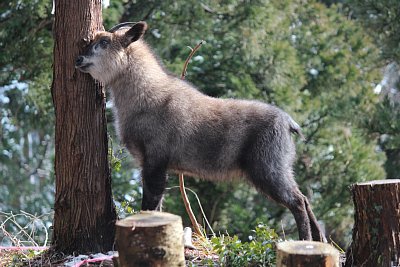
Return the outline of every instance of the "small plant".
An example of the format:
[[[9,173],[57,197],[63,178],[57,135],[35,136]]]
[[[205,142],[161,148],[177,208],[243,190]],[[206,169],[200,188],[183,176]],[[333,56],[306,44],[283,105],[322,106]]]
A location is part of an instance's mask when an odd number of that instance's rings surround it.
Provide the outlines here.
[[[125,213],[125,215],[131,215],[135,213],[135,211],[132,205],[132,201],[123,201],[121,202],[121,206],[119,212],[120,213]]]
[[[113,149],[113,141],[111,137],[109,137],[110,146],[108,149],[108,156],[110,164],[112,171],[119,172],[121,169],[123,159],[127,156],[124,156],[124,151],[122,148],[118,148],[115,152]]]
[[[249,242],[243,242],[236,236],[231,237],[227,236],[213,237],[211,241],[213,248],[219,255],[220,264],[224,266],[240,267],[267,266],[274,266],[276,261],[275,243],[280,241],[276,232],[263,224],[259,224],[253,232],[255,234],[249,237]]]

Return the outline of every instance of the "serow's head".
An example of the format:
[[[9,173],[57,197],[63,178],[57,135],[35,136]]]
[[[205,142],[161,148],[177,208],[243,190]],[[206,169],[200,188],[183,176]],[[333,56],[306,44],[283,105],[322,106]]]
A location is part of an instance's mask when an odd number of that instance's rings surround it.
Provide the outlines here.
[[[107,83],[114,75],[118,73],[127,66],[128,54],[127,56],[128,47],[138,41],[144,34],[147,28],[147,24],[144,22],[138,22],[129,29],[125,28],[112,32],[102,31],[96,32],[94,37],[83,54],[78,56],[75,63],[75,68],[82,72],[90,74],[93,78],[102,82]]]

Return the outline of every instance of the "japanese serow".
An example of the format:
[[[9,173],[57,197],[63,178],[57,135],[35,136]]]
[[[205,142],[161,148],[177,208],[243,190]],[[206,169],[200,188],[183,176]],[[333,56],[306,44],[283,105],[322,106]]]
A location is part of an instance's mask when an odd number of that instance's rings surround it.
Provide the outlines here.
[[[321,241],[325,240],[307,199],[300,191],[294,179],[293,164],[295,157],[295,148],[291,133],[301,135],[299,125],[286,113],[274,106],[256,101],[213,98],[203,94],[192,85],[171,74],[167,73],[143,38],[148,25],[144,22],[139,22],[128,28],[122,28],[113,32],[101,31],[97,33],[84,54],[77,57],[76,69],[89,74],[95,79],[105,84],[110,91],[114,105],[114,114],[118,136],[142,168],[143,195],[142,200],[142,210],[153,210],[159,208],[166,185],[168,171],[214,180],[228,180],[233,177],[244,177],[262,193],[289,209],[295,217],[300,239]]]

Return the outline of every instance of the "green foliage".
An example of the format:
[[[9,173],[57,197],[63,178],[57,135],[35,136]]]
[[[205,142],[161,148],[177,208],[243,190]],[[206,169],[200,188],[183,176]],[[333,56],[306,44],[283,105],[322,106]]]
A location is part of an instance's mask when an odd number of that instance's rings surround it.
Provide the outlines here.
[[[400,2],[396,0],[386,0],[382,1],[370,0],[346,0],[345,2],[351,7],[352,15],[366,27],[368,28],[368,33],[371,34],[382,49],[382,55],[385,59],[394,60],[398,62],[400,61],[400,22],[399,18],[400,10]]]
[[[109,140],[109,159],[112,176],[112,185],[114,200],[119,218],[123,218],[128,215],[132,214],[136,211],[140,210],[141,199],[139,171],[132,165],[132,158],[127,151],[120,146],[114,143],[114,139],[110,137]],[[112,136],[116,134],[111,131]]]
[[[254,266],[274,266],[276,261],[275,243],[279,241],[278,236],[273,229],[271,229],[265,225],[259,224],[253,232],[251,236],[249,236],[249,242],[243,242],[236,236],[227,236],[213,237],[211,241],[214,250],[219,254],[220,262],[222,266],[242,267],[247,266],[247,267]]]
[[[373,41],[381,48],[381,64],[389,62],[397,62],[392,66],[397,66],[397,71],[390,74],[385,72],[386,75],[396,76],[390,78],[398,81],[393,84],[389,84],[382,82],[381,86],[386,88],[383,89],[381,102],[377,104],[377,108],[369,119],[366,124],[372,133],[381,135],[379,144],[381,148],[385,153],[387,157],[385,164],[385,169],[389,178],[399,178],[398,171],[400,167],[400,129],[398,124],[399,118],[399,75],[398,65],[400,61],[400,22],[399,18],[400,10],[400,2],[395,0],[378,1],[366,0],[347,0],[346,2],[349,6],[352,14],[367,30],[369,34],[373,37]]]
[[[0,4],[0,11],[2,15],[0,21],[0,80],[0,112],[1,116],[0,133],[0,176],[2,183],[8,185],[0,188],[0,206],[2,210],[26,210],[33,213],[37,212],[41,214],[49,211],[54,199],[53,192],[53,184],[54,178],[52,172],[53,148],[53,116],[50,92],[51,76],[52,35],[51,30],[51,1],[5,1]]]
[[[52,172],[52,147],[53,142],[51,136],[53,129],[51,120],[46,121],[41,118],[41,112],[31,103],[27,99],[29,94],[28,89],[26,84],[21,84],[15,83],[7,87],[3,87],[4,92],[2,99],[7,101],[1,103],[1,108],[0,113],[2,118],[0,128],[1,132],[0,141],[0,175],[2,183],[8,185],[0,187],[0,203],[1,210],[26,210],[32,213],[45,213],[49,211],[54,198],[53,194],[52,185],[54,178]]]
[[[51,73],[51,65],[52,45],[53,43],[51,31],[52,24],[51,13],[52,2],[49,0],[31,1],[27,0],[19,1],[3,1],[0,5],[0,14],[2,14],[0,21],[0,49],[2,52],[0,56],[0,86],[9,84],[12,80],[25,81],[32,81],[43,72]]]
[[[377,109],[372,115],[369,120],[366,121],[366,125],[372,133],[379,134],[379,144],[381,149],[386,152],[387,159],[385,162],[385,169],[387,173],[387,178],[399,178],[400,158],[400,103],[394,102],[389,99],[388,96],[384,96],[381,102],[377,104]]]

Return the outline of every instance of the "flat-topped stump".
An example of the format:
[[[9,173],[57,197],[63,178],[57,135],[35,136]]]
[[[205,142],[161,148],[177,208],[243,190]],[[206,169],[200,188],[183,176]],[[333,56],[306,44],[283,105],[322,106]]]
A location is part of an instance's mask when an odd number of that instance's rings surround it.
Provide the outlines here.
[[[119,266],[124,267],[172,267],[185,266],[183,239],[183,230],[181,217],[168,213],[152,211],[144,211],[116,222],[116,244],[119,254]]]
[[[330,245],[326,243],[311,241],[285,241],[277,244],[277,267],[339,267],[339,251]]]

